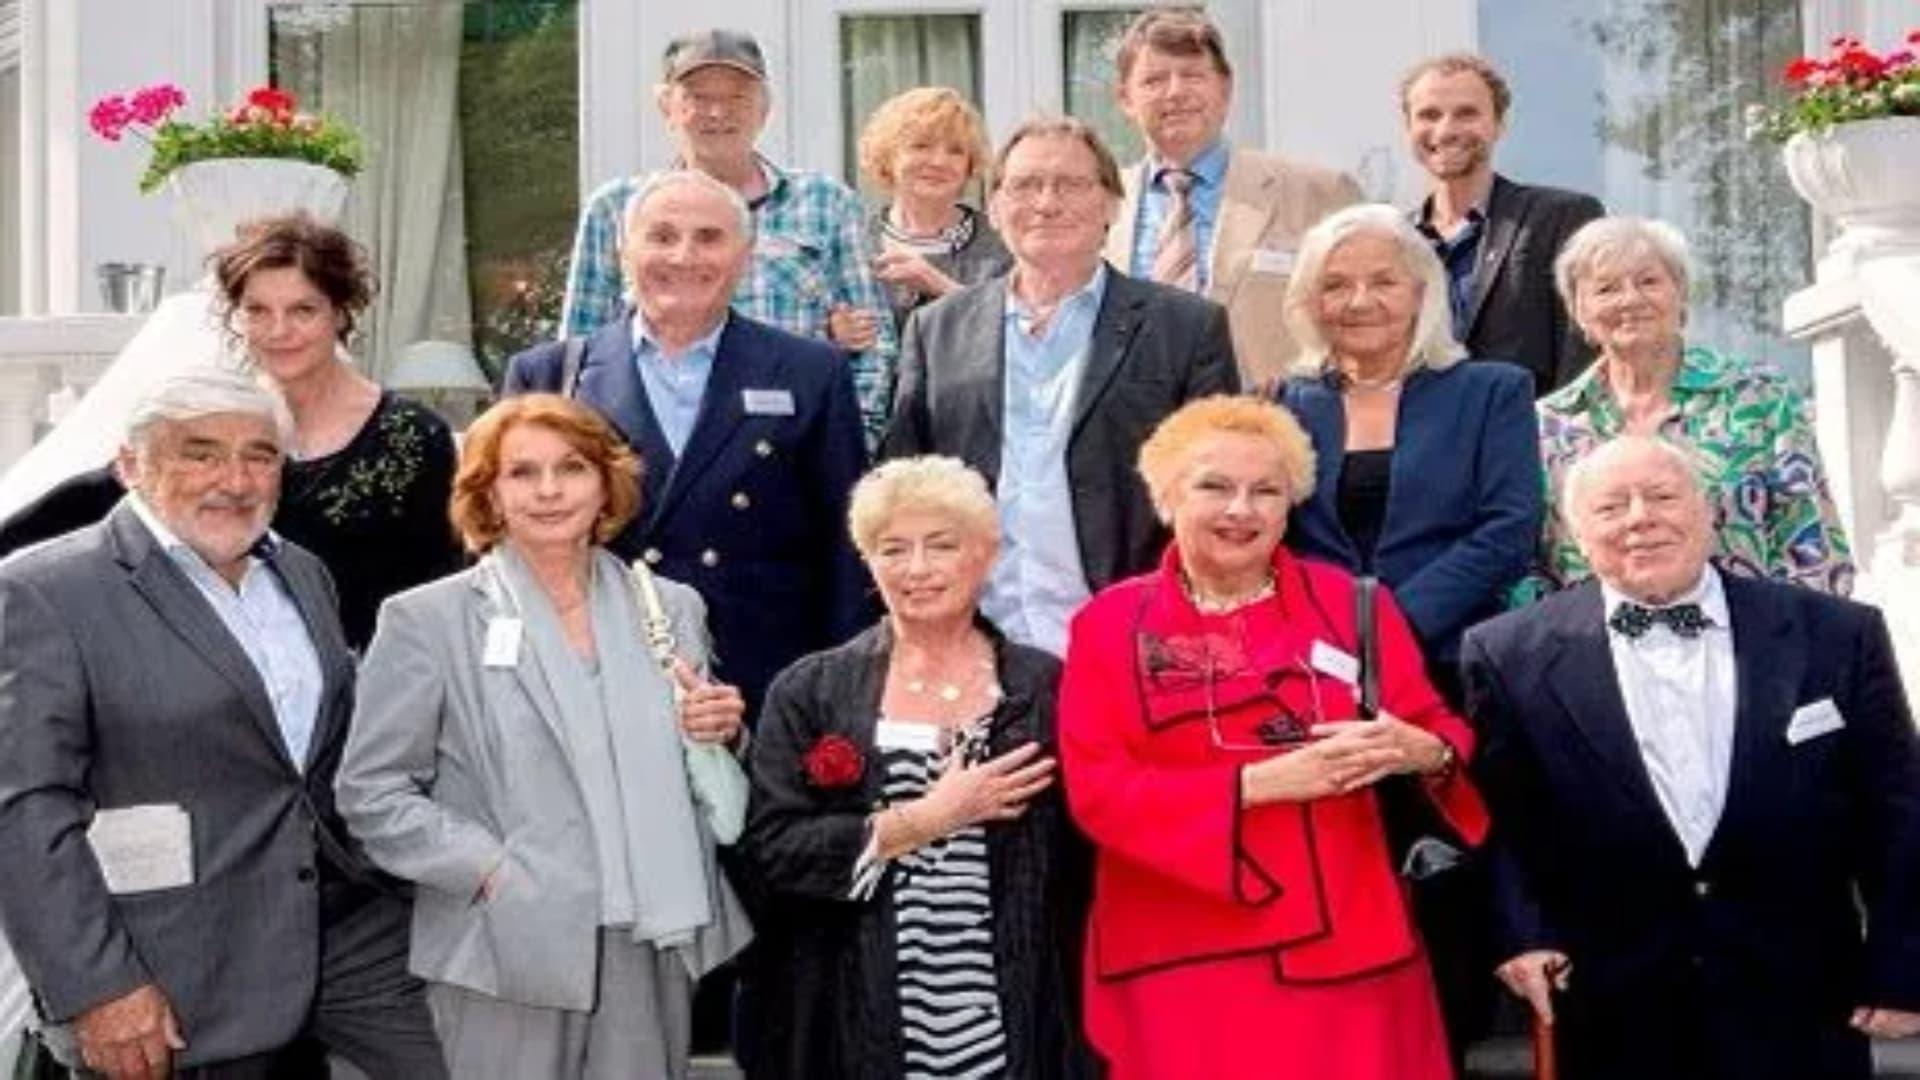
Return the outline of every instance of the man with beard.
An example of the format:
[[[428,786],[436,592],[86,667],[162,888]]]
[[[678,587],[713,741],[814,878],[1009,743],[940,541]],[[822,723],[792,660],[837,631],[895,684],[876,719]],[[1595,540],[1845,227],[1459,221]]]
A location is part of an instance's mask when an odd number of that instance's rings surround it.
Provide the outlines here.
[[[326,570],[313,555],[269,533],[293,422],[283,403],[239,372],[207,368],[163,380],[134,409],[116,469],[129,492],[104,519],[0,563],[0,865],[0,921],[26,975],[55,1053],[112,1080],[176,1075],[227,1080],[311,1075],[314,1042],[346,1058],[375,1080],[446,1077],[420,982],[407,972],[409,906],[395,884],[372,869],[354,847],[334,807],[333,784],[353,703],[354,673]]]
[[[1430,193],[1412,216],[1447,268],[1454,333],[1473,357],[1505,360],[1526,368],[1534,374],[1536,397],[1568,383],[1592,361],[1592,353],[1554,294],[1552,265],[1564,241],[1582,225],[1604,214],[1604,206],[1592,196],[1550,187],[1518,184],[1495,173],[1491,159],[1494,146],[1504,133],[1512,91],[1487,61],[1470,54],[1448,54],[1419,63],[1402,79],[1399,91],[1411,152],[1431,178]]]

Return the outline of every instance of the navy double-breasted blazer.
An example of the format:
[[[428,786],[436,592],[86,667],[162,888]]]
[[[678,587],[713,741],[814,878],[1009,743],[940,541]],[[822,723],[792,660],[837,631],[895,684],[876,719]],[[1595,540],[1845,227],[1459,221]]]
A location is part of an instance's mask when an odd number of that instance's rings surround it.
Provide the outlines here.
[[[682,454],[674,455],[653,412],[635,363],[630,317],[603,326],[586,345],[573,394],[600,411],[624,434],[643,460],[643,489],[639,515],[608,547],[625,558],[643,558],[656,572],[696,588],[707,604],[716,677],[741,687],[752,717],[772,676],[799,656],[846,641],[869,621],[866,573],[851,545],[846,520],[849,492],[866,465],[861,426],[849,365],[838,349],[729,313],[696,421]],[[513,357],[502,389],[505,394],[561,389],[565,344],[553,341]]]

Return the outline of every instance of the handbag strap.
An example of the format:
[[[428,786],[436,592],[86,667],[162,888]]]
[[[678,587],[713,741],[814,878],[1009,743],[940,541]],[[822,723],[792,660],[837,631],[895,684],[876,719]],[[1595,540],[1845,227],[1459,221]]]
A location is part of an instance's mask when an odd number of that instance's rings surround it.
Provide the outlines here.
[[[642,561],[636,560],[631,564],[629,578],[634,594],[640,605],[643,627],[649,648],[661,668],[671,676],[677,643],[670,618],[665,614],[653,575]]]
[[[1354,592],[1356,608],[1355,612],[1359,673],[1358,713],[1361,719],[1370,720],[1378,717],[1380,704],[1379,652],[1375,597],[1379,580],[1369,573],[1356,576]]]

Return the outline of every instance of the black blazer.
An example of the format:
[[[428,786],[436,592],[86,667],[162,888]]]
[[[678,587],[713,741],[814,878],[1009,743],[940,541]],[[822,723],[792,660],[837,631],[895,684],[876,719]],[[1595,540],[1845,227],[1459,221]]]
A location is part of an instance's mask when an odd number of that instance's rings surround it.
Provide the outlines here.
[[[574,393],[607,417],[638,451],[644,467],[640,514],[607,546],[625,559],[643,558],[657,573],[695,588],[707,604],[716,675],[742,689],[752,717],[772,675],[801,655],[844,641],[869,621],[866,573],[851,545],[846,522],[848,497],[865,464],[862,429],[849,367],[841,352],[824,343],[790,334],[734,313],[723,330],[694,428],[677,459],[654,415],[635,364],[629,317],[610,322],[589,338]],[[512,358],[502,393],[558,390],[561,385],[564,345],[553,341]]]
[[[1554,286],[1553,263],[1565,241],[1581,226],[1605,214],[1605,207],[1590,195],[1549,187],[1517,184],[1495,175],[1463,343],[1473,358],[1503,360],[1521,365],[1533,374],[1536,398],[1564,385],[1585,369],[1594,355],[1560,300]]]
[[[1239,391],[1239,380],[1224,307],[1186,292],[1130,278],[1110,267],[1077,397],[1067,452],[1067,467],[1082,566],[1091,592],[1154,567],[1168,539],[1136,470],[1139,446],[1163,418],[1193,398]],[[884,458],[936,453],[960,457],[997,486],[1003,444],[1006,275],[956,292],[912,314],[904,331],[893,419],[880,450]]]
[[[868,815],[885,801],[874,736],[893,640],[884,621],[840,648],[804,658],[782,673],[771,688],[762,725],[747,754],[752,788],[743,850],[757,894],[751,900],[758,935],[750,977],[757,1035],[746,1070],[754,1078],[882,1080],[900,1075],[902,1064],[892,890],[885,881],[868,902],[848,899],[854,864],[866,844]],[[1047,1080],[1095,1075],[1080,1023],[1081,948],[1091,884],[1091,850],[1072,823],[1058,782],[1035,799],[1020,818],[985,828],[991,885],[993,950],[1007,1044],[1007,1078]],[[1056,696],[1061,664],[1042,651],[1007,642],[981,620],[993,641],[1004,696],[991,721],[989,749],[995,756],[1034,740],[1056,756]],[[857,746],[864,765],[860,782],[844,790],[822,790],[809,783],[801,758],[825,735],[843,736]]]
[[[1536,948],[1560,948],[1574,963],[1570,988],[1557,1009],[1568,1076],[1823,1079],[1869,1075],[1868,1042],[1846,1026],[1850,1009],[1861,1004],[1920,1010],[1920,754],[1883,621],[1871,608],[1800,587],[1722,575],[1736,651],[1738,709],[1726,807],[1698,869],[1691,866],[1659,803],[1629,724],[1604,628],[1600,587],[1592,581],[1471,629],[1462,646],[1470,711],[1483,737],[1474,768],[1496,821],[1489,846],[1501,956]],[[1837,706],[1845,728],[1792,744],[1786,735],[1796,709],[1825,700]]]

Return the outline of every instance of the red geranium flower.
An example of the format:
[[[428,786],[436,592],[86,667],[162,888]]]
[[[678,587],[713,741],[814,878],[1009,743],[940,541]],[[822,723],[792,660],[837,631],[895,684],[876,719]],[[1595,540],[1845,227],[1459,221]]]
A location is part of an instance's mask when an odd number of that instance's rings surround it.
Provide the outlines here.
[[[263,86],[250,91],[246,100],[248,105],[256,107],[268,113],[275,122],[284,123],[291,119],[295,106],[295,99],[285,91],[269,86]]]
[[[119,141],[126,127],[134,118],[132,109],[124,98],[117,94],[100,99],[89,112],[89,124],[94,132],[108,141]]]
[[[1803,57],[1791,61],[1786,67],[1783,73],[1783,80],[1791,86],[1797,87],[1805,83],[1813,76],[1821,71],[1825,66],[1818,61]]]
[[[808,780],[814,787],[824,790],[844,790],[858,786],[864,772],[864,760],[857,746],[847,737],[836,734],[821,736],[802,756],[802,765]]]
[[[131,115],[134,122],[150,126],[159,124],[176,108],[184,104],[186,100],[184,93],[177,87],[171,84],[159,84],[136,91],[132,96],[130,102]]]

